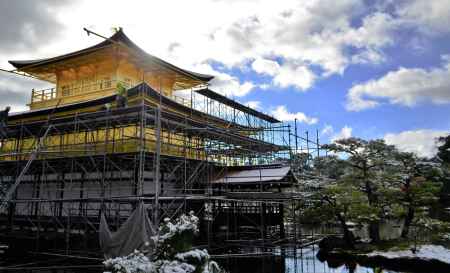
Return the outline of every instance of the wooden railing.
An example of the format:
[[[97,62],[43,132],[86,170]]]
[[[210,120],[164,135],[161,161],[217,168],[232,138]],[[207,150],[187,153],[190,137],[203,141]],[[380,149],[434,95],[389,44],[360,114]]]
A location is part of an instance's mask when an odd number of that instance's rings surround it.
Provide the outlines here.
[[[110,80],[106,81],[102,80],[100,81],[96,81],[92,83],[88,84],[80,85],[72,85],[66,88],[63,86],[58,87],[59,92],[59,96],[63,98],[68,97],[95,92],[112,89],[115,89],[117,82],[120,82],[127,88],[133,87],[131,83],[123,82],[124,81]],[[56,87],[40,90],[32,89],[31,103],[35,103],[42,102],[54,99],[57,97],[57,88]]]
[[[191,100],[180,96],[174,95],[170,95],[169,98],[170,98],[178,103],[179,103],[188,107],[192,107],[192,102]]]
[[[32,89],[31,103],[44,101],[54,99],[56,98],[56,89],[54,86],[53,88],[49,88],[41,90],[38,90]]]

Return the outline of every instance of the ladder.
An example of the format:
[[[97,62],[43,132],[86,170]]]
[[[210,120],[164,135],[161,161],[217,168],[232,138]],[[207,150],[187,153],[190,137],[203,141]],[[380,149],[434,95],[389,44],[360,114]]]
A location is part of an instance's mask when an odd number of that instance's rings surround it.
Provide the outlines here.
[[[25,166],[21,171],[19,175],[16,179],[13,185],[9,188],[4,197],[0,208],[3,208],[3,206],[6,206],[11,199],[13,195],[32,163],[36,158],[41,150],[44,146],[45,139],[52,128],[54,126],[50,125],[49,125],[43,136],[39,138],[39,139],[31,153],[29,158]]]
[[[31,153],[29,158],[24,168],[23,168],[13,184],[10,187],[3,198],[2,198],[0,206],[0,210],[7,206],[7,205],[11,200],[13,195],[32,163],[37,157],[39,153],[44,146],[44,143],[46,138],[53,127],[54,126],[50,124],[51,118],[54,113],[59,106],[62,99],[59,99],[56,105],[48,116],[46,124],[47,128],[43,135],[39,138],[34,148]]]

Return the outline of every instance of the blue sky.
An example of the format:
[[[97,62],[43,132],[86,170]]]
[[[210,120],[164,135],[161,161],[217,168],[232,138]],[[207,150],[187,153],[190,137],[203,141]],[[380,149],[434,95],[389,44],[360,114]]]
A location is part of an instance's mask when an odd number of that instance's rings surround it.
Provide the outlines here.
[[[297,117],[300,130],[320,130],[323,142],[342,137],[382,138],[404,150],[412,151],[424,156],[432,156],[435,152],[435,138],[450,132],[450,0],[375,0],[371,1],[357,0],[330,1],[326,0],[292,1],[233,0],[165,1],[108,1],[108,12],[97,13],[105,7],[104,1],[50,1],[22,2],[0,3],[0,33],[3,41],[0,47],[0,64],[2,68],[10,68],[6,60],[48,57],[79,49],[97,42],[95,38],[85,36],[81,28],[87,27],[106,35],[111,35],[111,27],[121,26],[130,37],[145,50],[184,68],[215,75],[211,86],[217,91],[289,122]],[[0,90],[6,99],[0,102],[0,106],[13,105],[14,110],[23,110],[31,88],[46,85],[2,74],[0,74]]]

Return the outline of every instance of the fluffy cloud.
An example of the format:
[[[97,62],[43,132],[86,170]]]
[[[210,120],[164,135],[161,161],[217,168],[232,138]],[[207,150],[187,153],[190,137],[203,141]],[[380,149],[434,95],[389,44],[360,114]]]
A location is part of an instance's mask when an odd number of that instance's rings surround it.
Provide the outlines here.
[[[214,79],[210,83],[211,88],[220,93],[224,95],[234,97],[234,96],[239,97],[245,96],[247,94],[254,88],[254,84],[251,82],[247,82],[241,83],[238,78],[225,73],[216,73]]]
[[[275,108],[275,109],[271,111],[271,114],[276,118],[282,121],[294,121],[296,118],[298,122],[305,123],[309,125],[315,124],[318,122],[318,118],[313,117],[309,117],[305,114],[301,112],[292,113],[287,110],[286,106],[280,105]]]
[[[333,134],[334,130],[333,126],[332,126],[328,124],[326,124],[321,131],[321,135],[329,135]]]
[[[38,3],[16,1],[0,4],[4,16],[0,18],[0,34],[3,38],[0,66],[5,66],[7,59],[23,58],[28,59],[47,57],[78,49],[100,40],[92,36],[88,37],[82,32],[82,27],[88,27],[104,35],[109,35],[112,26],[122,26],[130,37],[146,51],[184,68],[193,69],[204,64],[219,64],[226,68],[212,73],[218,77],[213,83],[222,93],[232,96],[244,96],[255,88],[252,82],[241,82],[235,75],[236,68],[245,73],[249,69],[269,75],[272,85],[283,87],[292,86],[301,90],[307,90],[319,79],[334,74],[343,74],[346,68],[353,63],[382,63],[386,58],[382,50],[396,42],[396,31],[402,28],[418,28],[422,25],[436,34],[448,30],[449,8],[445,1],[386,1],[395,8],[375,8],[366,1],[356,0],[331,1],[325,0],[300,1],[296,0],[276,1],[224,1],[198,0],[197,4],[201,9],[193,9],[191,2],[170,0],[162,1],[128,1],[127,5],[111,2],[107,11],[99,15],[98,10],[105,10],[102,1],[78,1],[67,10],[66,1],[46,0]],[[148,10],[157,10],[149,17]],[[171,20],[167,20],[167,14],[171,14]],[[163,29],[160,22],[165,22]]]
[[[340,130],[340,131],[335,134],[330,138],[331,142],[333,142],[337,140],[342,139],[350,138],[352,135],[352,128],[346,125]]]
[[[30,50],[34,51],[35,48],[43,43],[51,42],[59,38],[63,31],[63,24],[55,17],[58,11],[70,2],[66,0],[45,0],[41,1],[0,1],[0,9],[3,13],[0,17],[0,33],[2,40],[0,51],[7,52],[22,50]]]
[[[309,89],[313,84],[316,77],[306,66],[283,65],[280,69],[279,73],[275,76],[273,80],[275,84],[281,87],[285,87],[294,86],[301,90]]]
[[[253,61],[252,66],[253,70],[257,72],[257,73],[269,75],[273,77],[273,83],[278,86],[284,88],[291,86],[293,86],[300,90],[305,90],[309,88],[313,85],[316,76],[313,72],[309,70],[307,66],[303,65],[296,65],[292,63],[287,62],[280,66],[278,62],[270,60],[260,58]]]
[[[395,71],[390,72],[378,79],[355,85],[348,91],[346,108],[351,111],[358,111],[375,107],[386,101],[391,104],[396,104],[408,106],[413,106],[417,103],[427,101],[438,104],[450,103],[450,60],[449,56],[443,56],[444,64],[440,67],[427,70],[420,68],[404,68],[402,67]]]
[[[278,74],[280,69],[280,65],[275,61],[270,60],[261,58],[258,58],[252,62],[252,67],[255,72],[262,74],[266,74],[272,76]]]
[[[257,110],[261,109],[261,101],[249,101],[243,104],[246,105],[251,108]]]
[[[210,87],[214,90],[226,96],[233,97],[241,97],[246,95],[256,86],[251,82],[247,81],[242,83],[239,78],[226,73],[215,70],[210,65],[206,64],[198,65],[193,69],[199,72],[207,74],[214,75],[214,79],[210,83]]]
[[[324,0],[271,2],[254,0],[229,3],[225,1],[202,1],[201,22],[187,20],[185,25],[173,30],[177,33],[187,26],[191,29],[205,30],[200,36],[188,31],[189,35],[170,35],[177,38],[169,44],[176,44],[175,50],[170,46],[170,54],[161,50],[162,56],[168,55],[176,63],[200,63],[211,60],[221,63],[228,67],[247,67],[248,62],[251,62],[251,68],[255,71],[272,77],[272,84],[282,87],[293,86],[302,90],[310,88],[318,78],[337,73],[342,74],[347,66],[352,63],[380,63],[385,59],[381,49],[393,44],[398,25],[391,15],[383,12],[373,13],[362,0],[335,1],[331,4]],[[317,75],[311,70],[311,66],[318,66],[321,75]],[[168,35],[163,35],[162,39],[156,43],[161,43]],[[354,25],[354,22],[361,20],[361,24]],[[189,18],[196,17],[195,14],[189,14]],[[206,14],[202,10],[212,10]],[[203,23],[209,21],[208,27]],[[156,45],[153,39],[150,44]]]
[[[447,131],[423,130],[416,130],[414,131],[405,131],[398,133],[390,133],[385,135],[384,138],[387,144],[394,145],[401,151],[417,153],[416,154],[421,157],[433,157],[437,152],[437,142],[436,140],[438,137],[447,135],[450,133]]]
[[[431,1],[415,0],[406,1],[402,0],[396,11],[402,20],[406,21],[416,26],[426,33],[431,34],[447,33],[450,32],[449,26],[450,24],[450,3],[445,0],[433,0]]]

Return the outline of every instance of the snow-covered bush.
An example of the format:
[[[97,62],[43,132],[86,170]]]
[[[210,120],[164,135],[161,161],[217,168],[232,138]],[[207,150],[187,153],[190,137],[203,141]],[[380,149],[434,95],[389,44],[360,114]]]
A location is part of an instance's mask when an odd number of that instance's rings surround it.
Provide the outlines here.
[[[211,261],[207,250],[192,249],[192,241],[194,237],[198,232],[198,223],[199,219],[192,212],[188,215],[181,215],[173,224],[167,217],[159,228],[159,235],[152,237],[156,246],[155,252],[151,254],[152,259],[137,251],[127,256],[110,259],[104,261],[105,268],[113,273],[219,273],[223,272],[216,262]]]
[[[159,235],[152,237],[155,242],[157,246],[155,255],[157,259],[170,259],[174,258],[175,254],[188,251],[192,248],[192,241],[194,237],[198,232],[198,222],[199,220],[192,211],[189,215],[182,215],[176,219],[175,223],[170,222],[168,218],[164,219],[164,223],[160,226],[159,231]]]
[[[116,273],[154,273],[158,272],[155,267],[154,263],[151,262],[149,258],[139,251],[135,250],[135,252],[128,255],[124,257],[119,257],[108,259],[103,262],[106,268],[111,270]]]
[[[163,273],[192,273],[196,271],[196,267],[190,264],[182,262],[175,260],[171,261],[165,260],[161,260],[163,261],[157,262],[159,270],[158,272]]]

